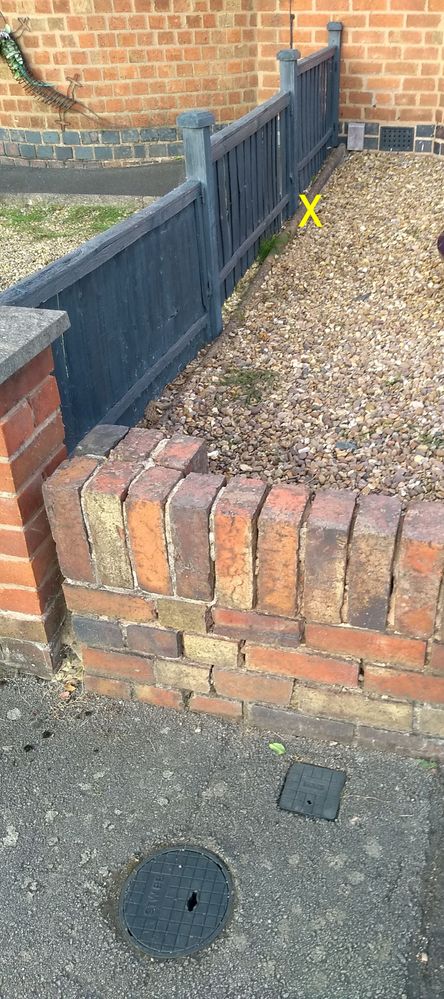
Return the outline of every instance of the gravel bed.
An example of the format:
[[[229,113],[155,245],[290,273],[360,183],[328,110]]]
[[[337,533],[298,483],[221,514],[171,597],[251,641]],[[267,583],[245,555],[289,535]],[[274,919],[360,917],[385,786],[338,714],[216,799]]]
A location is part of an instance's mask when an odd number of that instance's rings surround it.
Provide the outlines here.
[[[54,197],[29,196],[28,198],[0,198],[0,291],[5,290],[23,278],[42,268],[81,245],[85,241],[112,224],[125,218],[137,208],[142,199],[111,199],[106,197],[99,199],[71,197],[64,198]]]
[[[147,409],[144,425],[156,425],[167,432],[182,431],[207,438],[213,471],[256,473],[270,480],[305,481],[311,486],[353,487],[364,493],[380,491],[408,498],[444,499],[444,267],[436,248],[437,237],[444,227],[444,163],[433,157],[366,153],[349,156],[332,176],[316,209],[324,225],[318,230],[311,221],[274,258],[272,268],[238,315],[236,331],[223,334],[215,346],[200,355]]]

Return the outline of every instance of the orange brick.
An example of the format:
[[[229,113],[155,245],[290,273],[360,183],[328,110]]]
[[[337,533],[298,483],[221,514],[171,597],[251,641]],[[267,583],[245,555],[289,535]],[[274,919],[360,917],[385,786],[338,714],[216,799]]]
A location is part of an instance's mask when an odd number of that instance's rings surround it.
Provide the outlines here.
[[[180,472],[159,465],[143,472],[131,488],[125,504],[131,550],[138,582],[141,587],[150,592],[168,595],[173,593],[168,558],[165,518],[165,508],[168,497],[181,478]]]
[[[350,656],[372,662],[388,663],[414,670],[419,670],[423,668],[425,659],[426,642],[398,635],[386,634],[368,630],[360,630],[344,626],[334,627],[308,623],[306,629],[306,637],[307,645],[329,653]]]
[[[64,428],[60,413],[56,412],[52,420],[37,431],[25,447],[6,463],[4,459],[0,459],[0,480],[2,484],[2,491],[14,493],[18,491],[47,460],[49,456],[58,450],[64,439]]]
[[[180,711],[184,709],[183,695],[181,691],[152,686],[141,684],[136,684],[134,688],[134,695],[137,700],[154,705],[158,707],[165,707]]]
[[[260,513],[258,525],[258,598],[257,605],[259,611],[290,617],[296,613],[297,602],[299,535],[302,519],[308,500],[308,491],[304,486],[274,486],[268,495]]]
[[[27,400],[23,400],[0,420],[0,457],[7,458],[15,453],[26,441],[34,431],[34,425],[33,412]],[[2,473],[2,467],[0,464],[0,478]]]
[[[307,522],[305,553],[304,613],[308,621],[339,623],[344,594],[348,539],[355,503],[355,493],[343,491],[327,490],[318,493],[315,498]]]
[[[47,377],[29,397],[29,403],[32,409],[36,426],[43,422],[54,412],[60,407],[60,398],[56,379],[52,375]]]
[[[44,486],[45,502],[52,533],[56,544],[58,559],[62,572],[66,577],[87,582],[96,581],[91,561],[90,552],[80,499],[81,489],[97,467],[97,460],[86,457],[76,457],[65,464],[60,466]]]
[[[383,630],[386,623],[388,606],[391,589],[392,565],[396,537],[400,518],[401,504],[399,498],[374,495],[361,497],[353,532],[349,555],[348,576],[348,620],[353,626]]]
[[[422,673],[415,674],[411,673],[404,673],[397,670],[386,670],[373,667],[367,667],[364,674],[364,687],[368,690],[392,696],[405,698],[420,702],[439,703],[444,703],[444,678]]]
[[[155,620],[156,615],[154,602],[141,594],[114,591],[110,589],[96,589],[74,585],[65,582],[63,587],[68,608],[74,613],[81,615],[107,617],[113,619],[144,624]]]
[[[138,656],[112,652],[96,648],[86,646],[82,647],[82,659],[87,672],[97,674],[111,678],[118,678],[143,682],[152,682],[154,678],[153,669],[150,660]]]
[[[51,348],[48,347],[41,353],[26,365],[4,382],[0,387],[0,419],[20,401],[30,393],[54,368]]]
[[[325,684],[338,684],[353,687],[358,685],[359,664],[348,661],[342,661],[306,652],[301,649],[296,651],[265,648],[247,644],[246,653],[246,665],[248,669],[252,669]]]
[[[214,584],[214,566],[210,549],[210,513],[217,495],[224,483],[224,478],[220,476],[191,473],[179,485],[168,505],[168,514],[172,543],[176,591],[179,596],[209,601],[213,598]]]
[[[188,703],[189,709],[194,711],[207,713],[232,719],[242,719],[242,703],[238,701],[215,697],[193,694]]]
[[[84,678],[84,685],[86,690],[101,696],[111,697],[123,700],[129,700],[131,696],[131,688],[129,684],[120,680],[106,678],[93,674],[85,673]]]
[[[404,634],[425,638],[431,635],[434,627],[439,589],[444,566],[444,503],[417,502],[410,505],[406,515],[401,538],[398,569],[396,574],[394,596],[394,625],[396,630]]]
[[[214,624],[213,633],[232,637],[242,640],[260,641],[267,645],[279,645],[293,647],[299,646],[301,635],[301,622],[267,614],[260,614],[254,611],[241,611],[230,608],[213,607],[212,612]]]
[[[214,667],[212,675],[214,687],[217,693],[230,698],[248,701],[265,702],[286,705],[290,703],[293,686],[293,681],[285,678],[278,677],[262,676],[257,674]]]
[[[244,609],[252,608],[255,597],[255,569],[257,518],[266,493],[266,486],[261,480],[239,476],[232,479],[217,501],[214,517],[214,535],[216,570],[216,592],[218,600],[223,606]]]
[[[202,473],[208,473],[208,462],[207,451],[205,443],[198,439],[184,435],[177,434],[167,441],[163,447],[158,449],[153,459],[160,465],[182,472],[185,476],[191,472]]]

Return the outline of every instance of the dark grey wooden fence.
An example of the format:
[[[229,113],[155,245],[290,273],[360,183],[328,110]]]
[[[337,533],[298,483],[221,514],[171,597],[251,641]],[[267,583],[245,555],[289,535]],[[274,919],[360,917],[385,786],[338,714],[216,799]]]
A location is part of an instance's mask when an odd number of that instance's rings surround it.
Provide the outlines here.
[[[279,53],[281,93],[211,137],[214,115],[204,111],[187,112],[179,117],[184,139],[187,181],[171,193],[0,295],[0,304],[60,309],[67,311],[72,328],[53,345],[56,375],[60,390],[68,450],[96,423],[136,423],[149,401],[222,329],[221,306],[257,255],[261,239],[277,231],[296,208],[300,194],[320,168],[330,147],[338,144],[340,23],[328,24],[329,46],[301,61],[295,49]]]

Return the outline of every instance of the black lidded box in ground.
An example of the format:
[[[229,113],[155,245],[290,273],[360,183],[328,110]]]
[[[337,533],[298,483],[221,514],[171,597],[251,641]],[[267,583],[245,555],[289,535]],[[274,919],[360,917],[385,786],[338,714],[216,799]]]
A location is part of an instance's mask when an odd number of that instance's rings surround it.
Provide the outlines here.
[[[120,899],[119,914],[123,930],[132,943],[151,956],[164,959],[189,955],[209,945],[222,931],[230,915],[232,899],[232,881],[229,871],[220,859],[209,851],[193,847],[176,846],[160,850],[137,867],[125,882]]]
[[[315,818],[323,818],[331,821],[336,819],[339,811],[341,794],[346,780],[346,773],[313,765],[296,763],[291,766],[288,772],[278,802],[279,807],[284,810]]]

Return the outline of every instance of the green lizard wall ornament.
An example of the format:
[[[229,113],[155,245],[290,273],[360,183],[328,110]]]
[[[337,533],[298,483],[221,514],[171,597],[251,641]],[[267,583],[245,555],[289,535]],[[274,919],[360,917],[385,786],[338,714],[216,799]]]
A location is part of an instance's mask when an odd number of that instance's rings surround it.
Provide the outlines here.
[[[21,37],[30,28],[30,18],[18,17],[20,26],[14,33],[8,24],[2,12],[0,11],[4,24],[3,28],[0,28],[0,54],[5,60],[12,75],[24,88],[28,92],[39,101],[56,109],[59,113],[62,131],[65,127],[65,116],[67,112],[72,111],[106,124],[107,122],[76,98],[75,92],[77,87],[82,86],[78,77],[68,78],[69,83],[67,94],[63,94],[50,84],[36,79],[29,66],[18,42]]]

